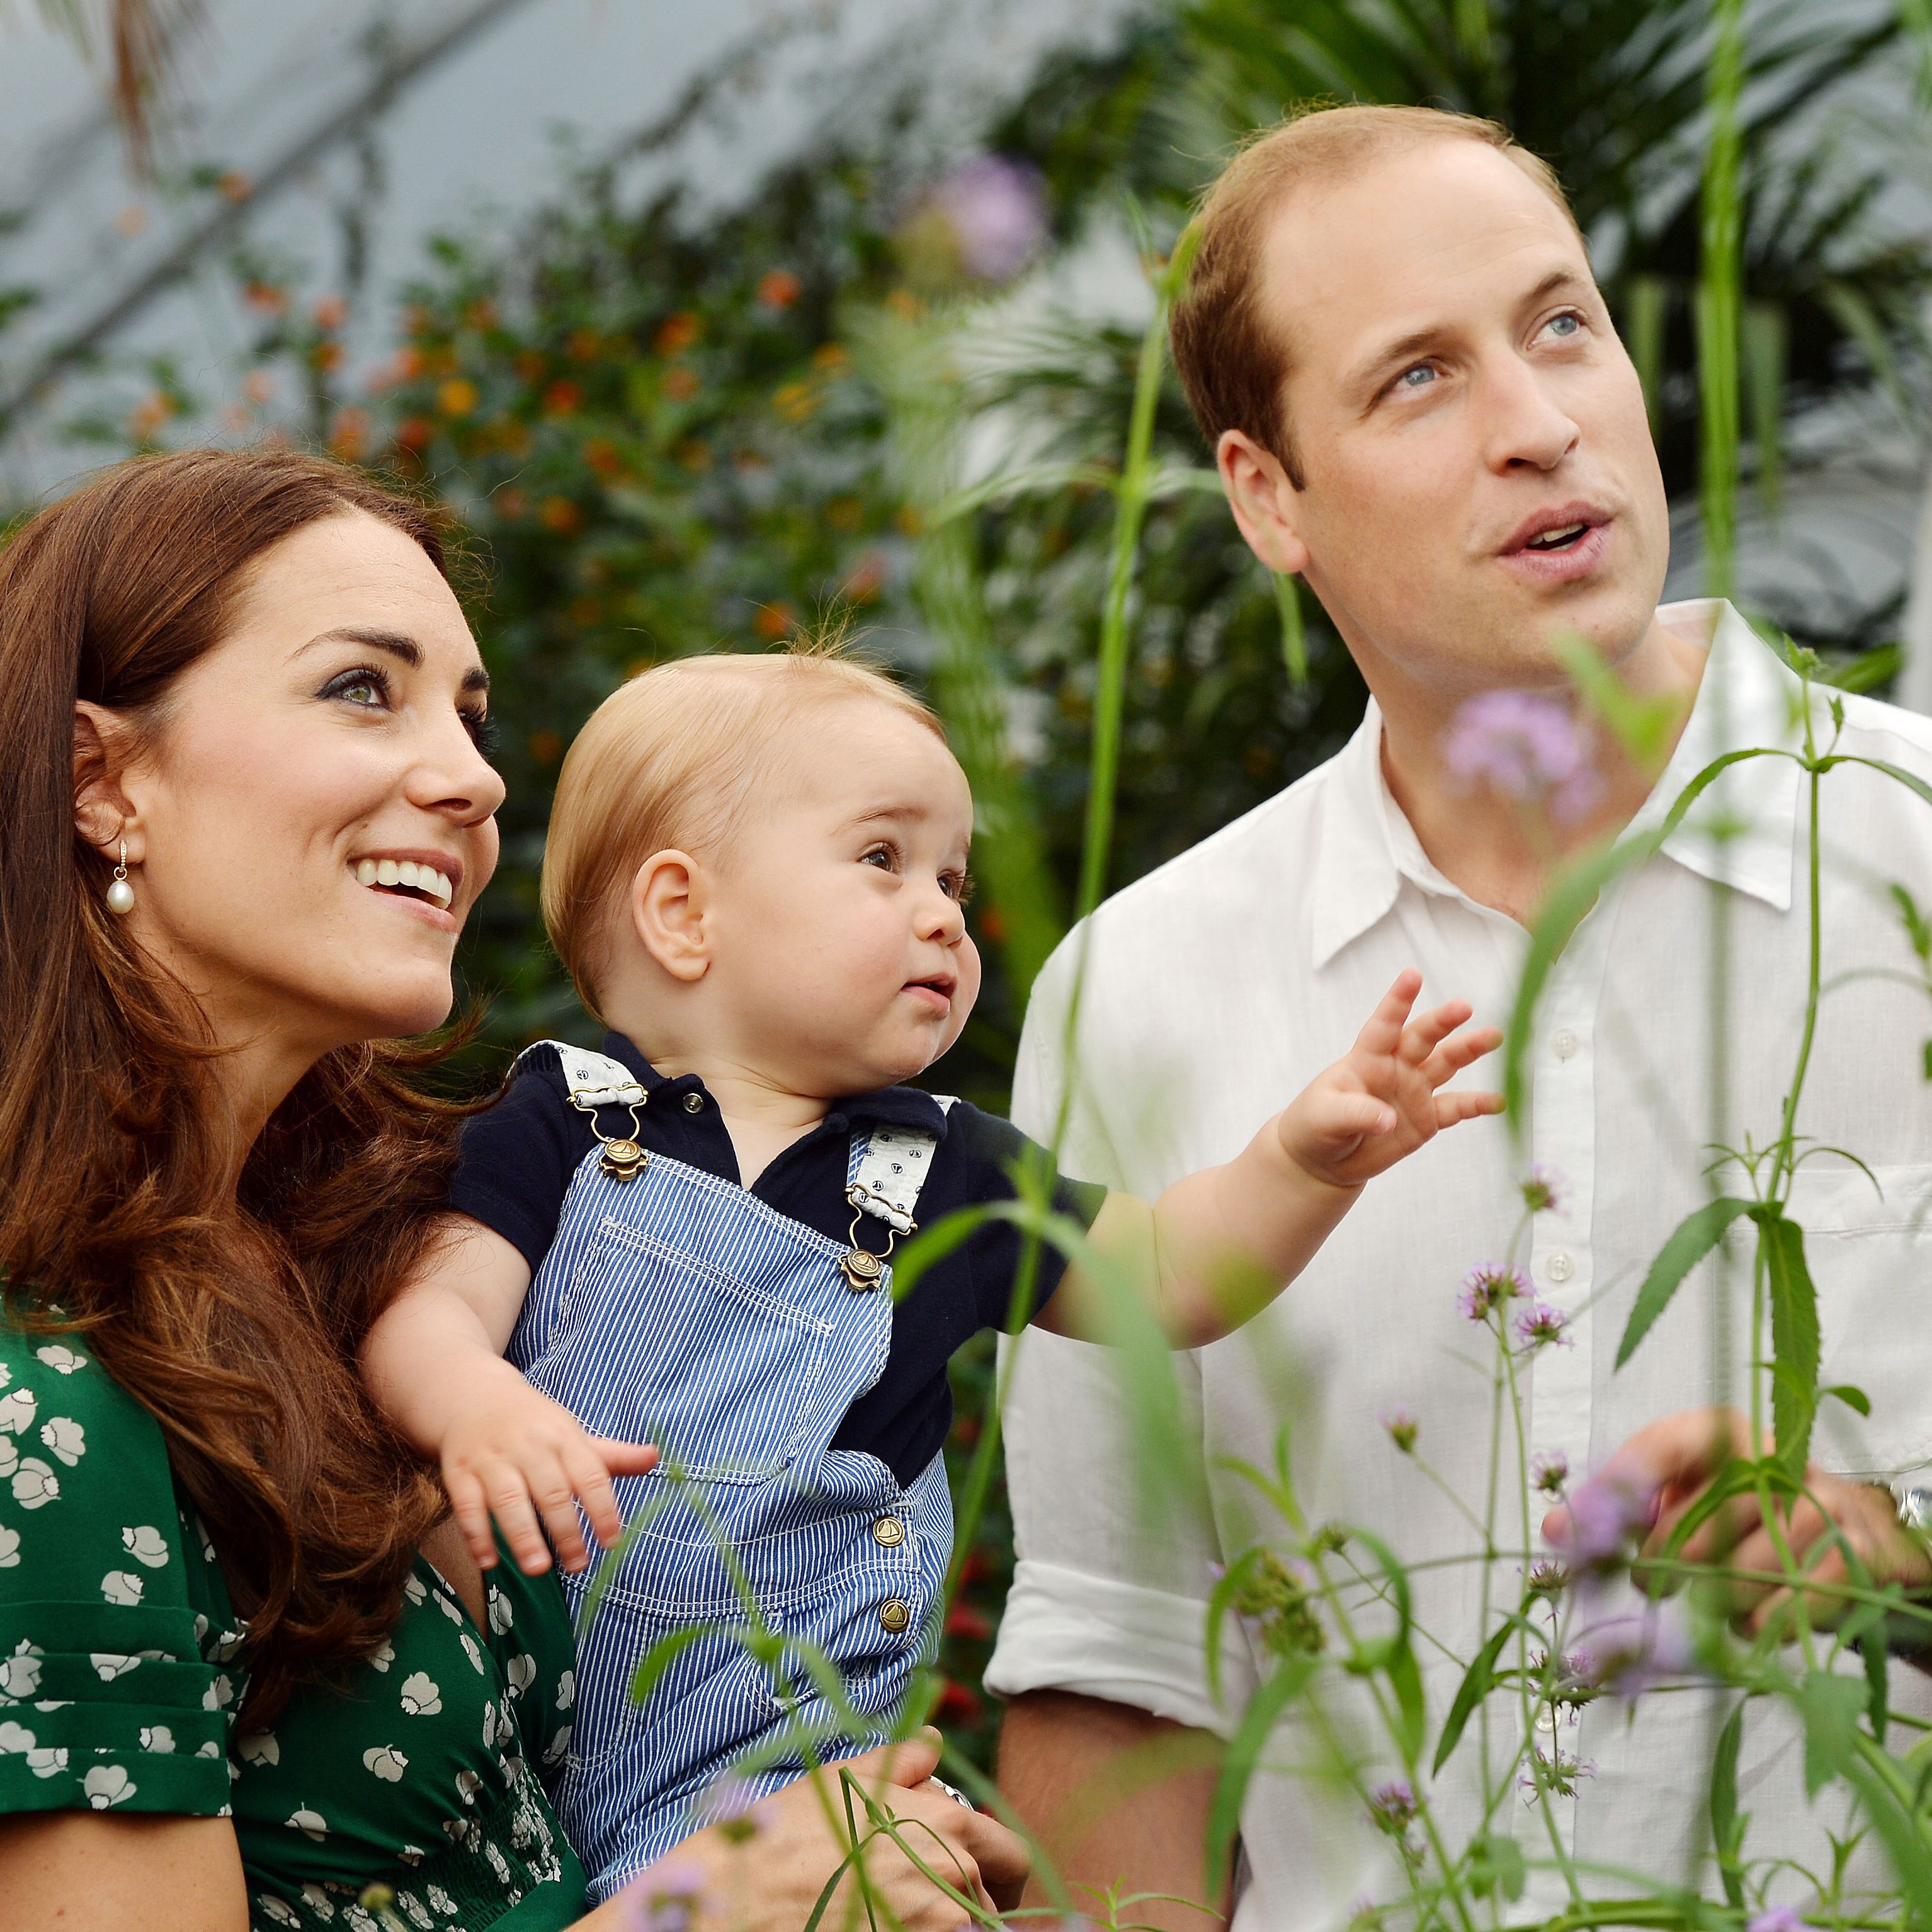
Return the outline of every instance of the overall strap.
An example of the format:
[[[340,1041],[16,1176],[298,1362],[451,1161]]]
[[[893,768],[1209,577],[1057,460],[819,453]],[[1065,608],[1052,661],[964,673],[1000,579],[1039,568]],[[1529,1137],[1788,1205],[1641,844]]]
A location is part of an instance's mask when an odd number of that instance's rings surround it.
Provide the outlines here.
[[[581,1111],[593,1113],[598,1106],[611,1104],[632,1106],[644,1104],[646,1091],[622,1063],[601,1054],[554,1040],[536,1042],[518,1057],[518,1065],[530,1054],[548,1046],[559,1054],[572,1104]]]
[[[646,1166],[649,1157],[640,1143],[636,1108],[646,1102],[647,1092],[626,1066],[608,1056],[559,1041],[546,1040],[530,1047],[518,1061],[544,1047],[555,1048],[559,1056],[572,1106],[590,1117],[591,1131],[600,1146],[599,1166],[604,1174],[620,1182],[632,1180]],[[631,1117],[628,1133],[616,1138],[605,1134],[597,1120],[598,1108],[613,1105],[626,1108]]]
[[[936,1136],[920,1129],[876,1126],[854,1138],[846,1196],[854,1208],[883,1222],[899,1235],[910,1235],[918,1229],[914,1213],[938,1144]],[[954,1096],[934,1096],[942,1110],[949,1111],[956,1102]]]

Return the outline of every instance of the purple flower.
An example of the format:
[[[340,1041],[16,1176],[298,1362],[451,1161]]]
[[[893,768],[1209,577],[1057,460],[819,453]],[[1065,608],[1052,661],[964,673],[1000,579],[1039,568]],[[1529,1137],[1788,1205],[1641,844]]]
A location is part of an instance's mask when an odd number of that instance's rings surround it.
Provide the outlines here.
[[[1614,1565],[1626,1556],[1628,1544],[1652,1527],[1656,1519],[1658,1498],[1654,1490],[1643,1490],[1600,1474],[1586,1480],[1571,1496],[1567,1506],[1567,1525],[1550,1540],[1560,1549],[1574,1570],[1600,1570]]]
[[[1532,1750],[1533,1768],[1522,1774],[1518,1782],[1526,1794],[1526,1802],[1534,1802],[1546,1786],[1562,1796],[1574,1797],[1580,1781],[1595,1776],[1596,1766],[1567,1755],[1557,1748],[1546,1756],[1540,1749]]]
[[[1484,1322],[1510,1300],[1532,1296],[1531,1285],[1520,1270],[1504,1263],[1479,1265],[1466,1276],[1457,1302],[1460,1311],[1470,1321]]]
[[[1782,1904],[1771,1906],[1749,1921],[1745,1932],[1808,1932],[1808,1922],[1790,1905]]]
[[[931,206],[945,220],[952,232],[961,268],[975,280],[992,282],[1008,281],[1036,256],[1046,241],[1047,229],[1039,175],[1032,169],[997,155],[985,155],[963,164],[949,173],[932,192]]]
[[[1588,1634],[1592,1666],[1588,1675],[1596,1688],[1629,1702],[1660,1685],[1682,1678],[1695,1669],[1696,1658],[1689,1636],[1678,1617],[1654,1608],[1638,1614],[1610,1618],[1592,1627]]]
[[[1518,1316],[1515,1325],[1517,1337],[1524,1348],[1533,1349],[1554,1344],[1571,1346],[1564,1332],[1570,1319],[1565,1313],[1539,1300],[1534,1300],[1528,1310]]]
[[[1586,815],[1600,794],[1601,782],[1593,766],[1591,739],[1564,704],[1528,692],[1504,689],[1481,693],[1462,704],[1444,742],[1443,756],[1450,771],[1468,788],[1482,782],[1506,795],[1530,804],[1546,805],[1554,817],[1573,820]]]
[[[1379,1412],[1378,1420],[1399,1451],[1405,1454],[1412,1454],[1419,1432],[1419,1424],[1406,1406],[1399,1406]]]
[[[708,1822],[722,1827],[727,1838],[736,1842],[749,1839],[775,1820],[776,1807],[770,1796],[734,1774],[727,1772],[712,1783],[703,1810]]]
[[[1418,1805],[1412,1789],[1406,1780],[1396,1780],[1376,1787],[1370,1796],[1370,1814],[1380,1828],[1399,1835],[1418,1815]]]
[[[618,1903],[628,1932],[686,1932],[698,1915],[705,1887],[705,1874],[694,1863],[672,1856],[644,1870],[619,1894]]]
[[[1559,1451],[1539,1454],[1532,1462],[1531,1478],[1534,1489],[1543,1494],[1557,1498],[1562,1497],[1570,1474],[1567,1457]]]
[[[1526,1205],[1531,1211],[1561,1214],[1568,1191],[1568,1181],[1556,1168],[1540,1164],[1533,1166],[1519,1186]]]

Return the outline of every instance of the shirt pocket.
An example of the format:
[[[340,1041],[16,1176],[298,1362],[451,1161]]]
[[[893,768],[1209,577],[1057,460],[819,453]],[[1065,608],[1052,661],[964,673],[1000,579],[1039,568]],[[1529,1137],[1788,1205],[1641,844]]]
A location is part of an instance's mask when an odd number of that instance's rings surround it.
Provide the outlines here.
[[[765,1481],[784,1469],[798,1450],[808,1402],[824,1370],[833,1324],[766,1286],[742,1280],[634,1227],[605,1220],[572,1280],[557,1326],[526,1372],[533,1384],[564,1405],[592,1432],[659,1446],[663,1461],[647,1484],[673,1475],[708,1484],[746,1484]]]
[[[1856,1168],[1818,1162],[1801,1166],[1794,1181],[1787,1212],[1804,1229],[1807,1263],[1817,1292],[1821,1336],[1821,1384],[1853,1386],[1862,1390],[1872,1406],[1868,1420],[1838,1400],[1823,1402],[1814,1438],[1814,1456],[1823,1466],[1850,1476],[1888,1477],[1932,1465],[1932,1352],[1924,1345],[1932,1311],[1932,1164],[1874,1168],[1870,1177]]]

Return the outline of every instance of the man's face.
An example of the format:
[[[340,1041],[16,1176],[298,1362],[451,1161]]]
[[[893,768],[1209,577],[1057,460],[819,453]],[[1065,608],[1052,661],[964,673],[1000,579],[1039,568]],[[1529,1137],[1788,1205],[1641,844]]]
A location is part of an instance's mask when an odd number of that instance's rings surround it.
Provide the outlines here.
[[[1560,677],[1550,641],[1563,631],[1581,632],[1615,663],[1632,651],[1650,626],[1667,561],[1668,514],[1640,382],[1614,329],[1577,236],[1558,208],[1504,155],[1474,142],[1443,140],[1382,160],[1356,178],[1297,196],[1266,234],[1262,268],[1263,304],[1289,346],[1285,411],[1305,487],[1296,491],[1276,466],[1250,459],[1246,488],[1235,432],[1222,437],[1222,464],[1245,535],[1274,568],[1300,570],[1372,677],[1376,664],[1445,698],[1498,683],[1533,685]]]

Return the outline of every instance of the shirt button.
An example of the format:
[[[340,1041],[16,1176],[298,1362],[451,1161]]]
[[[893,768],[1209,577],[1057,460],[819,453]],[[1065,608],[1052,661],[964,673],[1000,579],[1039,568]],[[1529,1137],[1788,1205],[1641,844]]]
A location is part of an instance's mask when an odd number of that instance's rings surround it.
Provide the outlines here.
[[[1573,1258],[1566,1252],[1560,1252],[1550,1255],[1546,1264],[1546,1272],[1550,1280],[1559,1284],[1569,1281],[1575,1270]]]
[[[703,1112],[705,1100],[700,1094],[693,1091],[687,1094],[683,1102],[684,1110],[688,1114],[694,1115]]]
[[[878,1613],[880,1622],[885,1630],[893,1634],[903,1633],[912,1621],[909,1606],[902,1600],[896,1598],[886,1600],[880,1607]]]
[[[872,1532],[878,1544],[884,1548],[896,1548],[904,1541],[905,1533],[904,1522],[896,1516],[887,1514],[874,1522]]]
[[[1552,1046],[1558,1058],[1567,1060],[1574,1055],[1580,1043],[1578,1036],[1574,1030],[1566,1028],[1558,1030],[1552,1037]]]

